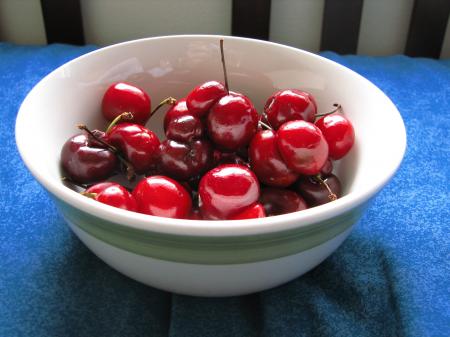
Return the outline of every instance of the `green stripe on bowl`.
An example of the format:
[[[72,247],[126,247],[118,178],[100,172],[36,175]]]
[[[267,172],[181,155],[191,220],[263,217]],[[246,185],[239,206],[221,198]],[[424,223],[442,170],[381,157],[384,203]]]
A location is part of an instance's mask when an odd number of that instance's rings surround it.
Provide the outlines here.
[[[58,207],[65,219],[100,240],[114,246],[136,254],[169,261],[197,264],[237,264],[254,262],[272,259],[290,255],[304,251],[326,242],[344,231],[355,223],[362,215],[365,205],[350,211],[332,219],[311,225],[286,231],[266,234],[234,237],[230,236],[224,237],[205,237],[174,235],[148,231],[132,228],[102,219],[83,212],[59,200],[55,200]]]

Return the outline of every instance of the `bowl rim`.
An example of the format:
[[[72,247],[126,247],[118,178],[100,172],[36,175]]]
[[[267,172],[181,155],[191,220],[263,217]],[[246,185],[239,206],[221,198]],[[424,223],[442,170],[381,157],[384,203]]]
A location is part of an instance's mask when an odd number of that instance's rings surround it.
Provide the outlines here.
[[[186,35],[173,35],[144,38],[123,42],[100,48],[82,55],[69,61],[55,69],[39,81],[31,90],[21,104],[16,120],[15,130],[16,142],[20,155],[30,172],[41,185],[55,197],[82,211],[123,226],[151,232],[188,236],[235,236],[264,234],[285,231],[296,228],[312,225],[349,211],[365,203],[380,190],[394,175],[401,163],[406,149],[406,131],[404,123],[398,110],[391,100],[380,89],[367,79],[349,68],[316,54],[297,48],[273,42],[255,39],[220,35],[188,34]],[[27,151],[22,128],[25,122],[22,111],[26,109],[36,92],[50,80],[52,76],[74,63],[111,49],[120,48],[127,45],[145,43],[163,39],[207,39],[216,41],[220,39],[229,40],[240,40],[249,43],[270,45],[293,51],[328,64],[352,75],[357,77],[375,90],[394,111],[392,122],[397,122],[398,140],[395,145],[397,156],[392,160],[386,173],[380,180],[372,181],[363,191],[355,191],[343,196],[336,201],[297,212],[264,218],[240,220],[200,220],[174,219],[148,215],[127,211],[94,201],[77,193],[35,167]]]

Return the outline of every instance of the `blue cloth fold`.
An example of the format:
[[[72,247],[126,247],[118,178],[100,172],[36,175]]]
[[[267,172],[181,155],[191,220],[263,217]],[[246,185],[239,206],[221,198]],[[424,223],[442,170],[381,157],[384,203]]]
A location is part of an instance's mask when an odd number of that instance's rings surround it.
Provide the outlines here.
[[[27,171],[18,155],[14,138],[14,125],[18,108],[28,92],[43,76],[67,61],[94,49],[94,46],[79,47],[64,45],[53,45],[37,47],[0,43],[0,108],[2,119],[0,126],[0,211],[0,336],[169,336],[173,337],[208,336],[448,336],[450,332],[450,189],[450,60],[415,59],[403,56],[381,57],[343,56],[328,52],[323,55],[360,73],[381,88],[396,104],[406,124],[408,139],[407,153],[397,175],[377,197],[349,238],[330,258],[307,274],[285,285],[264,292],[246,296],[220,299],[200,298],[176,295],[144,286],[117,273],[97,258],[70,232],[46,193]]]

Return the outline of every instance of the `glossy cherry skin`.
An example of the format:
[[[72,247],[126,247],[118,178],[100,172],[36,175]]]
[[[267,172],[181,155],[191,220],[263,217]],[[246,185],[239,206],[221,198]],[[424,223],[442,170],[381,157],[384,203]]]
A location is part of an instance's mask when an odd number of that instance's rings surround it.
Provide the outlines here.
[[[160,142],[156,134],[141,125],[132,123],[121,123],[112,127],[108,132],[106,136],[109,143],[114,146],[120,149],[120,150],[130,162],[135,170],[136,173],[143,174],[152,169],[156,163],[158,158],[158,150]]]
[[[131,112],[133,115],[131,122],[144,125],[150,117],[151,109],[151,99],[144,90],[133,85],[123,82],[119,82],[111,85],[106,91],[102,100],[102,111],[103,115],[107,120],[111,121],[124,112]]]
[[[173,118],[188,115],[192,115],[189,111],[186,104],[186,100],[184,97],[183,99],[179,99],[176,103],[169,108],[165,114],[164,121],[164,131],[166,131],[169,123]]]
[[[249,167],[249,163],[235,152],[222,152],[218,150],[215,149],[213,152],[213,158],[214,166],[217,166],[225,164],[236,164],[245,166]]]
[[[195,139],[199,139],[203,136],[204,130],[204,125],[200,119],[191,115],[185,115],[172,118],[169,122],[165,131],[165,136],[169,139],[181,142],[189,142]]]
[[[331,114],[323,117],[316,121],[316,125],[322,132],[329,146],[329,155],[332,159],[337,160],[345,156],[353,146],[355,138],[354,129],[351,122],[345,117],[339,114]]]
[[[312,96],[308,93],[295,89],[285,89],[277,92],[268,99],[264,108],[264,113],[270,126],[277,130],[284,122],[295,120],[303,120],[313,123],[317,112],[316,104]]]
[[[296,181],[299,175],[288,167],[287,166],[282,158],[277,145],[277,133],[271,130],[261,130],[263,131],[258,131],[251,141],[249,148],[249,156],[251,168],[261,182],[269,186],[280,187],[287,187]]]
[[[65,174],[73,181],[81,184],[95,182],[106,179],[112,175],[117,165],[117,158],[115,154],[109,150],[99,146],[97,142],[93,143],[91,138],[84,134],[79,134],[72,137],[66,141],[61,150],[61,164]]]
[[[310,207],[321,205],[333,201],[329,198],[330,194],[327,188],[321,183],[313,177],[304,176],[299,179],[295,185],[296,190],[305,200]],[[341,197],[341,184],[339,180],[335,175],[332,174],[325,178],[322,178],[326,184],[330,187],[331,190],[338,198]]]
[[[94,200],[98,201],[111,206],[131,211],[137,211],[137,206],[136,202],[134,198],[129,191],[119,184],[112,182],[101,182],[103,183],[98,183],[88,188],[85,192],[93,195]]]
[[[188,191],[178,182],[166,176],[152,176],[143,179],[137,184],[132,193],[137,203],[138,212],[145,214],[164,217],[184,219],[189,217],[191,213],[192,203],[191,197]]]
[[[190,92],[186,98],[186,103],[189,110],[192,115],[196,116],[201,117],[205,115],[214,104],[223,96],[227,95],[227,91],[225,87],[222,83],[215,81],[208,81],[196,87]]]
[[[244,166],[232,164],[225,164],[217,167],[207,172],[201,179],[199,185],[199,205],[202,213],[205,219],[226,219],[241,212],[249,206],[253,204],[258,200],[260,191],[258,180],[252,171]]]
[[[263,205],[259,203],[255,203],[255,204],[248,207],[242,211],[235,215],[229,218],[229,220],[243,220],[248,219],[261,218],[266,217],[265,209],[264,209]]]
[[[209,141],[203,139],[187,143],[178,142],[173,140],[167,139],[160,144],[159,151],[159,169],[165,174],[178,180],[187,180],[192,177],[203,174],[205,172],[209,169],[213,158],[213,150]]]
[[[207,116],[207,131],[211,139],[218,149],[229,151],[235,151],[243,147],[248,145],[257,130],[258,124],[258,113],[249,99],[243,95],[235,93],[231,93],[220,98],[212,107]]]
[[[300,174],[309,175],[313,175],[318,174],[328,158],[328,145],[320,129],[313,124],[302,120],[288,121],[282,125],[277,132],[277,145],[283,159],[289,168]]]
[[[261,194],[259,201],[264,207],[267,216],[271,216],[285,214],[303,210],[307,209],[307,205],[304,199],[300,195],[293,191],[287,189],[277,188],[270,188],[272,187],[262,189]]]

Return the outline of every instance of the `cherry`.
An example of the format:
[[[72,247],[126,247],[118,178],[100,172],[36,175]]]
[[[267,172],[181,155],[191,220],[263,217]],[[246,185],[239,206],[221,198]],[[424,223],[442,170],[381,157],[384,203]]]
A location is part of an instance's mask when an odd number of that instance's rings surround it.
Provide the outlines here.
[[[196,140],[189,143],[183,143],[168,139],[162,142],[159,148],[159,164],[160,170],[170,177],[181,180],[186,180],[190,178],[204,173],[209,168],[213,158],[213,152],[211,144],[206,140]]]
[[[258,114],[251,101],[245,96],[241,94],[231,92],[219,99],[211,109],[207,117],[207,130],[210,138],[218,148],[227,151],[235,151],[242,147],[247,146],[256,132],[258,125]]]
[[[137,209],[136,201],[129,191],[119,184],[112,182],[101,182],[103,183],[98,183],[90,187],[84,192],[82,194],[86,196],[91,197],[95,200],[111,206],[131,211],[136,211]]]
[[[243,165],[249,167],[249,163],[237,153],[235,152],[222,152],[216,149],[213,152],[213,158],[214,166],[217,166],[225,164],[234,164]]]
[[[312,96],[308,93],[295,89],[287,89],[276,92],[267,101],[264,108],[264,114],[266,117],[269,124],[276,130],[285,122],[295,120],[303,120],[313,123],[317,112],[317,106]]]
[[[318,179],[317,177],[307,176],[303,176],[296,182],[295,186],[295,190],[306,200],[307,204],[311,207],[317,206],[332,201],[341,196],[341,184],[338,178],[333,173],[327,177]]]
[[[164,217],[185,219],[191,214],[192,202],[189,192],[178,182],[166,176],[152,176],[143,179],[137,184],[132,193],[132,194],[136,200],[138,212],[146,214]]]
[[[164,131],[166,131],[169,123],[173,118],[187,115],[191,115],[187,107],[185,98],[178,100],[173,104],[171,106],[167,111],[165,114],[164,121]]]
[[[261,218],[266,217],[266,214],[263,205],[259,203],[255,203],[255,204],[248,207],[242,211],[235,215],[229,218],[229,220],[240,220],[257,218]]]
[[[337,160],[345,156],[353,146],[355,137],[354,129],[350,121],[342,115],[338,114],[330,114],[324,116],[315,122],[316,126],[321,130],[329,146],[329,155],[332,159]]]
[[[190,92],[186,98],[186,102],[188,110],[195,116],[200,117],[204,116],[215,103],[219,99],[224,96],[229,92],[222,83],[215,81],[208,81],[196,87]]]
[[[326,177],[327,177],[332,174],[333,168],[333,164],[329,157],[325,162],[325,163],[320,170],[320,172],[321,176]]]
[[[103,115],[107,120],[111,121],[124,112],[131,112],[133,116],[132,122],[144,125],[150,117],[151,109],[151,102],[150,98],[144,90],[133,85],[123,82],[119,82],[111,85],[106,91],[103,97],[102,104],[102,111]]]
[[[158,156],[158,149],[160,142],[155,133],[138,124],[130,123],[123,123],[115,125],[107,131],[106,136],[107,141],[112,145],[120,149],[124,154],[133,167],[136,173],[143,174],[152,169],[156,163]]]
[[[81,184],[94,182],[105,179],[112,175],[117,165],[117,158],[114,153],[100,144],[91,137],[83,133],[74,136],[67,140],[63,146],[61,152],[61,164],[64,171],[70,180]]]
[[[205,219],[226,219],[241,212],[249,206],[253,204],[258,200],[260,190],[258,181],[254,173],[245,166],[233,164],[221,165],[207,172],[201,179],[199,185],[199,205],[202,213]]]
[[[182,142],[189,142],[195,139],[198,139],[202,137],[204,128],[203,124],[200,119],[191,115],[185,115],[172,118],[169,122],[165,131],[166,138]]]
[[[277,132],[277,144],[281,155],[288,167],[300,174],[309,175],[313,175],[318,174],[328,158],[328,145],[320,129],[313,124],[302,120],[288,121],[282,125]]]
[[[298,174],[289,168],[287,166],[283,160],[278,149],[276,132],[272,130],[261,130],[263,131],[258,131],[251,141],[249,148],[249,155],[251,168],[261,182],[267,185],[277,187],[287,187],[296,181],[298,177]]]
[[[268,187],[261,190],[261,195],[259,201],[264,207],[267,216],[271,216],[284,214],[303,210],[307,208],[307,204],[300,195],[293,191],[285,189]]]

